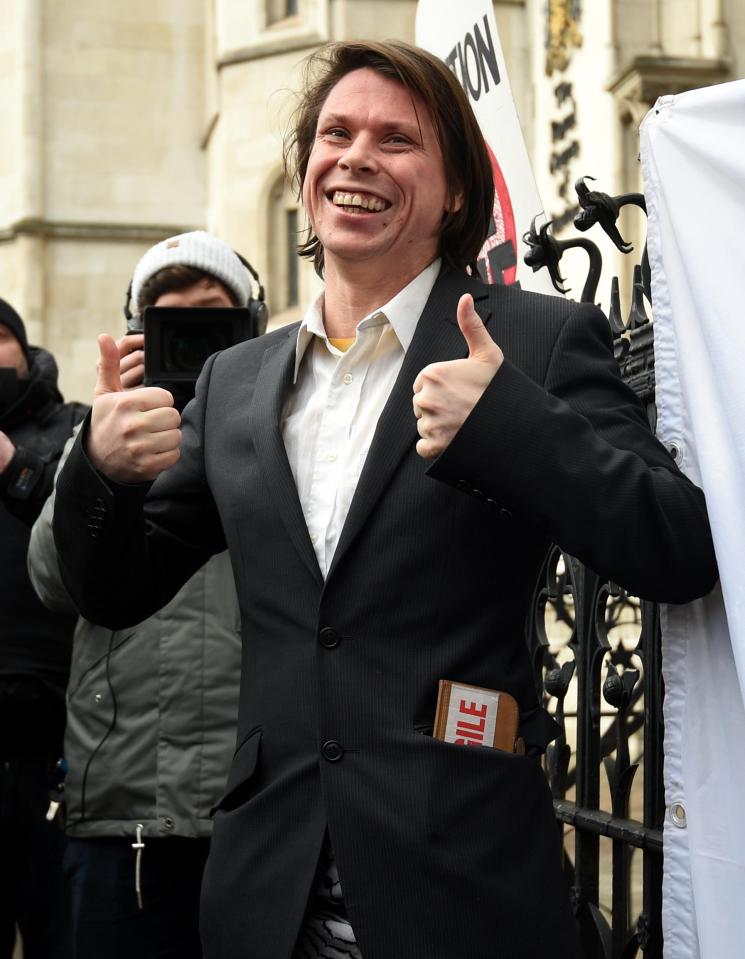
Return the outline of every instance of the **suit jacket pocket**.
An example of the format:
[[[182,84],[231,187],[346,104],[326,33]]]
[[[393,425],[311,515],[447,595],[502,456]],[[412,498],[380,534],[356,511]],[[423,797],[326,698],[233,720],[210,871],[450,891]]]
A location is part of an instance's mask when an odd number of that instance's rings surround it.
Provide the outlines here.
[[[421,757],[420,767],[426,769],[426,778],[422,780],[422,805],[430,838],[453,844],[453,848],[475,848],[487,841],[508,861],[507,850],[511,849],[510,856],[519,856],[520,843],[528,836],[551,837],[556,830],[551,793],[538,758],[514,754],[490,747],[457,745],[426,736],[419,736]]]
[[[255,785],[253,781],[258,761],[262,733],[260,729],[253,732],[240,746],[234,755],[225,790],[222,796],[210,811],[210,816],[214,816],[217,811],[228,812],[235,809],[249,799]]]

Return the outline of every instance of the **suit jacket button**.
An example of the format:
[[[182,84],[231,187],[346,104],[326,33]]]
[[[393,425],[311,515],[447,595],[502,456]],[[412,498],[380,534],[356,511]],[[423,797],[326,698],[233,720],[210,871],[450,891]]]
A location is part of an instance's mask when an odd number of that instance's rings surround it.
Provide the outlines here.
[[[330,762],[335,762],[341,759],[344,753],[343,747],[336,740],[328,740],[322,745],[321,752],[325,759]]]
[[[319,637],[320,642],[326,649],[331,649],[339,645],[341,638],[340,634],[334,629],[329,627],[326,627],[320,630]]]

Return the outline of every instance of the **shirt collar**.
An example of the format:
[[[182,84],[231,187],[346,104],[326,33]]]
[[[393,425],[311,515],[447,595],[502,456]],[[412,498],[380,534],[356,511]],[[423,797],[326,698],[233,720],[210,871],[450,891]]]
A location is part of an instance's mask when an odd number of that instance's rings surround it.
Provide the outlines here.
[[[393,329],[404,351],[407,350],[413,338],[417,323],[440,271],[441,259],[437,258],[385,304],[373,311],[361,320],[357,327],[372,325],[379,314],[383,314]],[[309,306],[297,332],[295,367],[293,382],[297,382],[298,371],[307,347],[315,336],[325,340],[327,337],[323,322],[323,314],[324,292]]]

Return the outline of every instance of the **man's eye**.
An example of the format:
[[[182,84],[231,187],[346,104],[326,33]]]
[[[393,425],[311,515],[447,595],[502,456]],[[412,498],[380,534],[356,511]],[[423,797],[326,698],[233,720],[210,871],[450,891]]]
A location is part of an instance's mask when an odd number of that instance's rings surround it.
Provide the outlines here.
[[[347,132],[341,128],[332,128],[326,131],[326,135],[332,138],[337,139],[344,138],[347,136]]]
[[[410,144],[409,138],[401,134],[392,134],[386,139],[386,143],[396,146],[401,145],[405,146]]]

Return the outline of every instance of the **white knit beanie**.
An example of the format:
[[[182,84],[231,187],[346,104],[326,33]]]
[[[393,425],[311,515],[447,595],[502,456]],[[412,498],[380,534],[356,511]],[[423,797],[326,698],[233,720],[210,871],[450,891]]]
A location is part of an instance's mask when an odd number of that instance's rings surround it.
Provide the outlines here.
[[[246,306],[251,296],[251,287],[249,273],[236,254],[226,243],[201,229],[171,237],[150,248],[137,264],[132,278],[131,301],[137,309],[140,292],[147,281],[163,268],[180,265],[196,268],[218,279],[235,294],[241,306]]]

